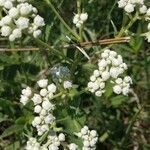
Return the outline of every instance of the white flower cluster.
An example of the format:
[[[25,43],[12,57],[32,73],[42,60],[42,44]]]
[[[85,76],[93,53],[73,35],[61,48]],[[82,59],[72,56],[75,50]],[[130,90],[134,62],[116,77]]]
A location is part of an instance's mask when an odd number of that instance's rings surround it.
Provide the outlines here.
[[[144,14],[146,10],[147,12],[147,9],[145,5],[144,4],[144,0],[119,0],[118,5],[119,8],[124,8],[124,10],[128,13],[130,13],[134,11],[135,9],[135,7],[139,7],[139,10],[142,14],[144,11]]]
[[[61,145],[62,144],[60,143],[65,141],[65,135],[62,133],[60,133],[57,137],[56,133],[51,133],[48,137],[47,143],[42,146],[41,145],[41,150],[59,150],[59,146]]]
[[[75,14],[74,18],[73,19],[73,23],[77,26],[75,27],[80,28],[84,22],[88,19],[88,14],[86,13],[83,13],[79,14]]]
[[[0,0],[0,7],[4,10],[6,15],[0,20],[1,34],[2,36],[7,37],[8,37],[10,41],[14,41],[16,39],[21,38],[23,33],[27,33],[32,34],[36,39],[41,33],[41,32],[40,28],[45,25],[44,21],[45,20],[36,13],[38,13],[37,9],[30,4],[24,1],[27,1],[25,0]]]
[[[75,134],[80,138],[82,138],[83,142],[83,145],[82,150],[95,150],[96,148],[96,144],[98,140],[98,135],[96,131],[95,130],[91,130],[91,132],[87,126],[84,126],[79,133]]]
[[[116,84],[113,88],[114,93],[119,94],[123,93],[121,94],[126,95],[128,95],[130,88],[130,84],[132,84],[132,80],[129,76],[125,76],[127,77],[124,77],[123,81],[121,78],[117,78],[115,81],[115,85]]]
[[[56,133],[53,132],[49,134],[47,138],[47,142],[45,144],[41,145],[37,142],[37,139],[32,137],[28,139],[30,140],[28,142],[27,140],[26,150],[59,150],[59,146],[62,144],[60,143],[65,141],[65,135],[62,133],[60,133],[57,137]]]
[[[26,87],[28,88],[22,90],[21,99],[20,97],[20,102],[24,105],[26,105],[30,99],[32,95],[32,91],[30,87]]]
[[[72,143],[68,145],[69,150],[78,150],[78,145],[74,144],[76,143]]]
[[[55,117],[53,115],[53,110],[55,109],[55,105],[50,102],[50,100],[54,95],[54,94],[56,91],[56,87],[54,83],[48,85],[48,80],[46,79],[42,79],[37,82],[39,87],[40,87],[40,91],[38,95],[37,93],[32,94],[31,88],[27,87],[27,88],[22,90],[22,94],[20,100],[20,102],[24,105],[31,99],[33,101],[34,105],[34,112],[39,115],[37,116],[36,116],[32,122],[33,127],[36,127],[38,132],[39,137],[40,136],[45,132],[49,130],[49,125],[53,124],[55,120]]]
[[[146,8],[148,7],[144,4],[144,0],[119,0],[118,2],[118,6],[119,8],[123,8],[127,13],[131,13],[134,12],[134,11],[136,7],[136,11],[138,9],[139,14],[139,18],[137,19],[140,19],[141,18],[140,16],[141,14],[143,19],[143,14],[144,16],[145,21],[149,21],[148,22],[150,21],[150,8]],[[145,36],[149,43],[150,41],[150,24],[149,22],[148,25],[148,31],[145,35]]]
[[[53,111],[55,108],[54,104],[51,103],[50,100],[53,96],[56,91],[56,87],[54,83],[48,85],[48,80],[46,79],[42,79],[37,82],[40,88],[41,88],[39,94],[34,94],[33,98],[31,99],[34,103],[35,107],[34,108],[34,112],[38,114],[39,115],[35,117],[32,123],[33,126],[37,128],[38,134],[40,137],[44,132],[49,130],[49,125],[53,124],[55,120],[55,117],[53,115]]]
[[[40,143],[38,143],[36,138],[30,137],[28,141],[27,142],[26,148],[24,149],[29,150],[40,150]]]
[[[102,52],[101,57],[103,58],[99,59],[98,66],[99,67],[96,71],[95,69],[94,72],[92,76],[90,78],[90,82],[88,84],[88,88],[90,92],[95,93],[96,96],[101,97],[104,92],[105,94],[105,87],[106,81],[111,80],[109,79],[114,80],[114,79],[118,81],[117,78],[125,72],[126,69],[127,71],[127,66],[123,61],[122,56],[117,54],[115,51],[112,51],[108,49],[105,49],[103,53]],[[126,92],[121,92],[125,95],[127,95],[129,91],[130,85],[129,87],[129,83],[127,87],[127,85],[123,85],[123,87],[126,87]],[[117,94],[121,94],[115,90],[113,91]],[[125,79],[128,78],[130,77],[125,77]],[[113,86],[116,86],[117,82],[116,84]],[[128,82],[131,83],[131,82],[132,81]],[[128,90],[127,89],[128,86]],[[131,78],[130,79],[131,81]]]

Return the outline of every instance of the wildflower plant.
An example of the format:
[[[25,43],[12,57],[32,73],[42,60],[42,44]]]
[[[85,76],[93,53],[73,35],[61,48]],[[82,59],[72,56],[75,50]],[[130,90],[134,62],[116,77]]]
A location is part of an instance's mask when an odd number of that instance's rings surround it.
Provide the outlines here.
[[[32,150],[97,150],[102,149],[127,149],[131,145],[132,148],[136,149],[135,145],[140,146],[136,140],[134,142],[134,136],[137,136],[137,129],[135,124],[141,124],[137,120],[138,116],[140,119],[141,111],[145,116],[142,106],[134,88],[135,85],[134,70],[138,72],[138,67],[133,67],[134,62],[132,59],[138,58],[137,45],[142,44],[135,41],[138,39],[144,43],[143,37],[150,43],[150,9],[146,0],[119,0],[114,3],[108,15],[109,21],[108,26],[111,26],[112,34],[104,36],[107,39],[99,40],[103,31],[95,33],[91,28],[94,23],[93,17],[88,5],[94,3],[92,0],[87,2],[79,0],[72,4],[76,7],[71,10],[71,16],[68,20],[64,18],[61,10],[62,5],[66,2],[62,1],[43,0],[43,2],[39,2],[24,0],[0,0],[0,28],[1,36],[8,44],[2,51],[11,51],[10,61],[14,61],[15,72],[10,72],[9,80],[13,76],[13,82],[14,86],[7,95],[16,99],[14,108],[19,108],[18,110],[10,109],[17,117],[11,126],[6,129],[0,137],[0,140],[10,136],[10,141],[12,141],[12,135],[15,134],[20,138],[15,137],[15,144],[10,144],[10,148]],[[121,18],[122,22],[122,26],[118,25],[111,19],[113,10],[123,11]],[[144,22],[146,29],[136,32],[135,28],[139,22]],[[12,121],[7,118],[11,113],[3,121]],[[6,95],[6,91],[2,91],[2,95]],[[142,133],[141,138],[146,138]],[[27,50],[35,52],[23,52]],[[9,69],[9,62],[2,61],[6,62]],[[12,51],[22,51],[17,53]],[[5,57],[9,57],[6,53]],[[94,15],[99,16],[99,14]]]

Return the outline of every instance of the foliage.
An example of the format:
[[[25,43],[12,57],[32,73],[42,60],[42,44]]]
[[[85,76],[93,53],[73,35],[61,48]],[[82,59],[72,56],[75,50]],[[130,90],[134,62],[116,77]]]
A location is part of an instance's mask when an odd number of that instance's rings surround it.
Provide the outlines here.
[[[23,107],[19,100],[21,91],[21,89],[27,86],[34,87],[37,81],[42,78],[48,78],[49,80],[53,80],[50,70],[55,66],[65,66],[70,69],[71,73],[70,77],[67,79],[72,81],[75,87],[71,90],[69,90],[65,98],[63,96],[56,98],[59,102],[55,113],[57,117],[56,122],[58,123],[58,127],[62,127],[64,132],[69,135],[74,132],[78,132],[86,123],[91,129],[96,129],[98,133],[99,137],[97,145],[97,149],[109,149],[107,150],[118,149],[120,150],[125,149],[129,150],[138,148],[139,149],[148,150],[150,147],[150,132],[149,128],[150,122],[150,112],[149,110],[150,104],[148,99],[150,86],[149,71],[150,58],[149,53],[149,45],[139,34],[144,33],[147,25],[143,20],[137,20],[130,29],[129,35],[132,35],[132,32],[136,33],[131,39],[129,43],[113,44],[109,46],[123,56],[124,60],[129,66],[128,74],[133,78],[133,89],[129,96],[119,96],[113,93],[110,85],[106,88],[108,89],[104,96],[99,98],[84,89],[87,85],[89,78],[96,67],[96,64],[100,54],[105,46],[101,45],[91,46],[84,48],[91,60],[89,60],[75,47],[64,48],[60,46],[86,41],[91,41],[111,38],[117,36],[121,28],[122,24],[125,24],[130,20],[123,11],[117,7],[117,0],[82,0],[82,7],[83,11],[88,13],[89,17],[82,32],[82,37],[79,42],[61,22],[52,9],[48,6],[47,1],[33,0],[30,1],[39,11],[40,15],[44,17],[46,26],[43,28],[41,40],[35,39],[30,36],[25,35],[17,41],[13,42],[8,42],[6,39],[0,38],[1,46],[12,49],[18,48],[30,47],[39,48],[39,51],[21,51],[1,52],[0,57],[0,149],[9,150],[14,150],[21,149],[26,143],[28,136],[32,136],[36,133],[34,129],[31,125],[34,115],[32,110],[34,106],[30,103]],[[74,13],[77,13],[76,1],[64,0],[51,0],[52,3],[61,16],[74,31],[76,30],[72,22]],[[81,144],[76,137],[69,136],[68,141]],[[55,48],[49,48],[40,41],[42,41]],[[147,0],[147,5],[150,6],[150,4]],[[72,40],[70,42],[66,36]]]

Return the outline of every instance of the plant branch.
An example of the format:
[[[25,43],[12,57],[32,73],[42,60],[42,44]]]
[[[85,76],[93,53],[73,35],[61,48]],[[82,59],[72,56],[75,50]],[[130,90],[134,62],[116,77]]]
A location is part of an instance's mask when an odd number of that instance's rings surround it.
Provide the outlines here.
[[[48,5],[53,11],[61,22],[72,35],[79,41],[80,40],[80,36],[79,38],[78,34],[75,33],[68,25],[60,15],[52,4],[50,0],[45,0]]]

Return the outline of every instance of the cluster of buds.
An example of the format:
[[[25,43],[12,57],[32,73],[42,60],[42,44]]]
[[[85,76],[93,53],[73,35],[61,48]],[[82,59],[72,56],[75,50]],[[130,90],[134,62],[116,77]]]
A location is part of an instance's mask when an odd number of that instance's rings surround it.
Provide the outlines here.
[[[94,70],[93,74],[90,78],[90,82],[88,84],[88,88],[90,92],[95,93],[96,96],[101,97],[104,92],[105,94],[105,86],[107,81],[109,80],[113,83],[115,84],[114,87],[116,86],[117,83],[113,82],[113,80],[117,80],[117,78],[121,78],[119,76],[123,74],[127,69],[127,65],[123,62],[122,56],[117,54],[115,51],[112,51],[108,49],[105,49],[103,53],[101,55],[101,59],[99,59],[98,64],[98,69],[96,70]],[[127,87],[127,85],[123,85],[123,87],[125,86],[126,88],[126,92],[122,92],[125,95],[127,95],[129,91],[130,85],[129,83]],[[113,91],[117,94],[120,94],[121,92],[116,92],[116,90]],[[130,77],[127,77],[124,79],[128,78]],[[131,83],[131,82],[132,81],[128,82]],[[127,89],[128,86],[128,90]],[[115,89],[117,88],[113,88]],[[130,79],[131,81],[131,78]]]
[[[64,142],[65,140],[65,135],[62,133],[61,133],[57,136],[55,132],[54,132],[50,133],[50,135],[48,137],[48,138],[47,142],[43,145],[41,147],[42,150],[59,150],[59,148],[61,144],[61,142]]]
[[[77,26],[75,27],[80,28],[83,24],[88,18],[88,14],[86,13],[83,13],[79,14],[75,14],[74,18],[73,19],[73,23]]]
[[[26,105],[30,99],[32,95],[32,91],[30,87],[26,87],[26,88],[22,90],[21,99],[20,97],[20,102],[24,105]]]
[[[55,117],[53,115],[53,111],[55,108],[55,106],[50,100],[53,96],[56,91],[56,87],[54,83],[50,84],[48,84],[48,80],[46,79],[41,79],[43,80],[39,80],[37,83],[40,89],[40,90],[38,94],[36,93],[32,94],[34,93],[30,90],[32,89],[28,87],[27,88],[22,90],[22,94],[20,100],[20,102],[24,105],[31,99],[33,101],[34,105],[34,112],[39,115],[37,115],[32,122],[33,127],[36,127],[39,136],[44,135],[42,134],[49,130],[49,125],[53,124],[55,121]]]
[[[37,14],[38,13],[37,9],[30,4],[24,1],[27,1],[25,0],[1,0],[0,2],[0,6],[4,12],[5,15],[4,15],[0,21],[1,33],[2,36],[10,38],[9,39],[9,41],[14,41],[19,38],[21,38],[23,33],[28,33],[33,35],[33,37],[37,38],[41,33],[41,29],[39,29],[45,25],[44,20],[42,17]]]
[[[24,149],[29,150],[33,150],[31,149],[36,150],[40,150],[40,144],[41,143],[37,142],[37,139],[32,137],[31,136],[27,142],[26,148]]]
[[[87,126],[84,126],[79,133],[76,133],[77,136],[83,140],[83,145],[82,150],[96,150],[96,144],[98,140],[98,135],[96,131],[95,130],[91,130],[91,132]]]
[[[33,150],[31,149],[36,150],[58,150],[60,145],[62,144],[60,143],[65,141],[65,135],[62,133],[61,133],[57,136],[58,135],[54,132],[52,132],[48,135],[47,140],[47,142],[46,143],[42,145],[43,144],[39,145],[41,144],[37,141],[37,139],[32,137],[30,138],[29,139],[27,142],[26,148],[24,149],[29,150]]]
[[[130,84],[132,84],[132,80],[129,76],[125,76],[127,77],[124,77],[124,79],[120,78],[117,78],[115,81],[115,86],[113,88],[114,93],[119,94],[123,93],[121,94],[126,95],[128,95],[130,88]]]
[[[124,10],[128,13],[130,13],[134,11],[136,7],[138,7],[140,12],[142,12],[142,13],[146,11],[146,6],[144,4],[144,0],[119,0],[118,4],[119,8],[124,8]]]
[[[135,11],[136,10],[137,10],[139,15],[137,19],[139,19],[144,18],[146,22],[147,21],[149,22],[150,20],[150,8],[149,8],[145,5],[144,0],[119,0],[118,5],[119,8],[123,8],[127,13],[131,13]],[[150,41],[150,22],[149,24],[148,22],[148,26],[147,29],[148,27],[148,32],[144,34],[144,35],[148,41],[149,43]]]
[[[76,143],[72,143],[68,145],[69,150],[78,150],[78,145],[74,144]]]

